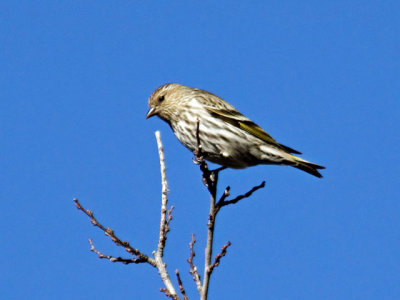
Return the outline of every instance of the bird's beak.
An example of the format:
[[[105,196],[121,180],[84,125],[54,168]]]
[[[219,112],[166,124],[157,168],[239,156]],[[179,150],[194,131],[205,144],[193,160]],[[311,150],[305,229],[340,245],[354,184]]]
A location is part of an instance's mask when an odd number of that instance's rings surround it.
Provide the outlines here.
[[[150,108],[146,116],[146,120],[147,119],[157,114],[155,107],[150,107]]]

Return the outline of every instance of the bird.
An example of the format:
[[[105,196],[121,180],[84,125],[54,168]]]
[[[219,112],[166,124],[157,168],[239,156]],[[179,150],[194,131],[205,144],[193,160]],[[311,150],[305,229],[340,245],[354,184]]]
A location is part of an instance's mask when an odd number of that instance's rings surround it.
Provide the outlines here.
[[[156,116],[169,124],[178,140],[193,153],[198,149],[200,140],[202,153],[205,160],[233,169],[239,169],[259,165],[285,165],[294,167],[317,177],[322,177],[318,170],[326,167],[305,160],[294,155],[302,153],[280,143],[255,123],[246,117],[230,104],[214,94],[204,90],[175,83],[168,83],[157,88],[148,99],[149,110],[145,119]]]

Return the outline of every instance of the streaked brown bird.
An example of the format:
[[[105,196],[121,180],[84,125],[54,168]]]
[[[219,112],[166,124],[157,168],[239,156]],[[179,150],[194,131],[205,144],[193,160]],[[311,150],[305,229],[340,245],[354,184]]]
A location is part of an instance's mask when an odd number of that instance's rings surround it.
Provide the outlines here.
[[[199,131],[202,149],[206,160],[226,167],[238,169],[261,164],[289,165],[304,171],[317,177],[323,177],[317,170],[325,167],[304,160],[294,155],[302,153],[279,143],[260,127],[242,114],[231,105],[217,96],[204,90],[189,87],[174,83],[163,85],[155,90],[150,97],[148,103],[150,108],[146,118],[156,115],[169,124],[179,141],[193,153],[198,147],[197,134],[197,125],[199,120]]]

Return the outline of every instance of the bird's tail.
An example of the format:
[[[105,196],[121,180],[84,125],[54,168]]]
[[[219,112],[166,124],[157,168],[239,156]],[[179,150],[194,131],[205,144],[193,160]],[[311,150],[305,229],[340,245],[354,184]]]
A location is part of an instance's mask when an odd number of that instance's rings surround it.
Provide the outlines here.
[[[265,164],[276,164],[287,165],[292,166],[308,173],[317,177],[321,178],[322,176],[318,171],[318,169],[325,169],[325,167],[317,164],[312,163],[296,156],[290,153],[301,153],[286,146],[278,148],[264,145],[261,145],[259,149],[262,151],[261,157],[261,161]],[[271,158],[277,157],[281,159],[275,161]],[[255,154],[259,155],[259,151]]]
[[[325,169],[325,167],[315,164],[308,162],[306,163],[302,162],[293,166],[295,167],[319,178],[323,177],[318,171],[318,169]]]
[[[293,166],[299,169],[317,177],[321,178],[322,176],[318,171],[318,169],[325,169],[325,167],[320,165],[309,162],[298,157],[292,155],[295,160],[295,161],[293,164]]]
[[[318,172],[318,169],[326,169],[324,168],[326,167],[315,164],[314,164],[301,158],[290,154],[291,158],[292,158],[291,163],[292,166],[294,167],[317,177],[320,178],[322,177],[321,173]]]

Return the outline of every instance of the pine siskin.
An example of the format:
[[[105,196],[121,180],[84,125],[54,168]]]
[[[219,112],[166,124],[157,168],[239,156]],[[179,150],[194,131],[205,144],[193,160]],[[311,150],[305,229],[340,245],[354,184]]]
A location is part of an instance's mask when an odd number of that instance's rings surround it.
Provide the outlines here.
[[[278,143],[267,133],[256,124],[244,116],[231,105],[217,96],[206,91],[172,83],[164,85],[156,89],[149,98],[149,111],[146,118],[156,115],[169,124],[179,141],[193,153],[198,147],[197,136],[197,125],[199,120],[199,132],[204,158],[210,161],[227,167],[239,169],[260,164],[271,164],[292,166],[318,177],[323,177],[316,169],[324,169],[324,167],[307,161],[293,155],[301,153],[291,148]]]

